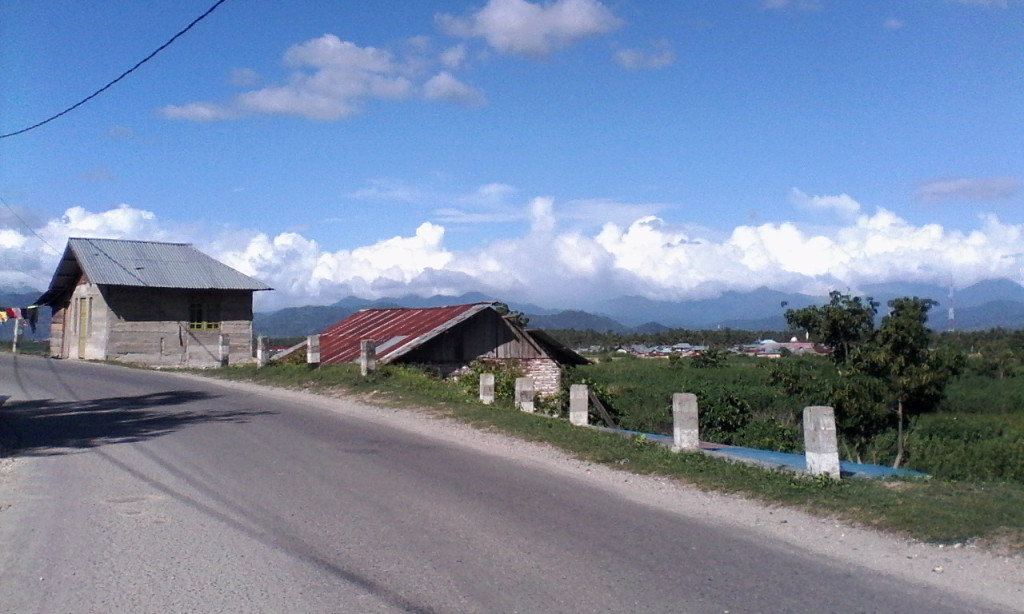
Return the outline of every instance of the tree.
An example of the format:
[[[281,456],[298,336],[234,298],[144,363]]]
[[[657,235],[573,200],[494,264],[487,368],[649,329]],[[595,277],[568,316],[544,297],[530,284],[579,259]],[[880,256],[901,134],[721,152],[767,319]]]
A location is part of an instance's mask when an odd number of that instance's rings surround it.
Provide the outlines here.
[[[964,359],[960,353],[949,350],[931,351],[931,332],[925,325],[929,309],[937,304],[934,300],[915,297],[895,299],[889,302],[890,313],[884,317],[869,342],[862,344],[852,356],[856,373],[869,376],[883,383],[888,391],[888,400],[896,414],[897,430],[897,451],[893,466],[898,468],[904,459],[906,442],[905,425],[908,417],[934,409],[940,400],[949,381],[963,369]]]
[[[829,294],[830,302],[822,306],[811,306],[796,310],[790,309],[785,312],[787,323],[793,328],[806,330],[817,340],[831,348],[833,360],[840,370],[847,364],[852,350],[856,345],[868,339],[874,328],[874,319],[877,312],[878,303],[870,298],[855,297],[832,290]]]
[[[529,319],[523,312],[517,310],[513,310],[505,303],[498,302],[494,304],[494,309],[502,316],[521,328],[524,328],[528,325]]]

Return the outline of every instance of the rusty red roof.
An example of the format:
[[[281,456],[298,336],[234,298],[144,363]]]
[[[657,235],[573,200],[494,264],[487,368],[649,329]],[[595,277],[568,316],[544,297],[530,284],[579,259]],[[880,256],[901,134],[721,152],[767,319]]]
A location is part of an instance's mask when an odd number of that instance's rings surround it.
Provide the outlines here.
[[[371,339],[376,343],[376,357],[379,362],[386,363],[414,349],[444,331],[494,305],[488,302],[431,308],[408,308],[366,309],[356,313],[324,330],[320,335],[320,350],[321,362],[327,364],[340,364],[354,361],[360,357],[360,340]]]

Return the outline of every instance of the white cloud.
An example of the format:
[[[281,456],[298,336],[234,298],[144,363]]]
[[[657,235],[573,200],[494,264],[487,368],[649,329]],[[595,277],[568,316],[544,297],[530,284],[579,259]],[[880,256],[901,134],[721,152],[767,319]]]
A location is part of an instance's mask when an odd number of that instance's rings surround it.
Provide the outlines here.
[[[237,68],[232,71],[228,81],[230,85],[238,87],[250,87],[260,82],[261,78],[259,74],[251,69],[247,68]]]
[[[464,38],[481,37],[493,48],[503,53],[544,56],[557,49],[565,47],[581,39],[611,31],[623,24],[610,10],[597,0],[557,0],[545,3],[535,3],[524,0],[489,0],[483,8],[465,18],[442,13],[437,16],[438,23],[450,35]]]
[[[211,102],[196,102],[183,105],[168,105],[160,109],[160,113],[164,118],[171,119],[178,119],[194,121],[217,121],[236,118],[238,114],[222,106]]]
[[[1008,8],[1008,0],[948,0],[951,2],[958,4],[973,6],[1004,8]]]
[[[823,294],[830,288],[888,281],[953,282],[961,286],[985,279],[1003,277],[1019,279],[1020,254],[1024,252],[1024,224],[1006,224],[990,213],[979,218],[978,226],[965,232],[934,224],[915,225],[880,207],[874,214],[857,213],[847,224],[822,232],[790,221],[738,226],[720,240],[699,229],[675,225],[650,214],[625,223],[608,222],[592,232],[568,226],[560,206],[551,198],[539,197],[519,206],[518,218],[529,226],[519,237],[491,241],[472,249],[454,251],[445,246],[445,227],[435,221],[423,221],[408,234],[384,238],[334,251],[294,231],[271,236],[253,229],[201,229],[206,235],[126,204],[98,213],[74,206],[62,216],[37,225],[31,234],[13,219],[0,222],[0,286],[27,285],[42,290],[48,282],[68,236],[80,236],[193,242],[199,249],[277,289],[257,296],[259,310],[293,305],[330,303],[352,294],[370,298],[416,294],[458,294],[475,290],[555,306],[584,308],[589,301],[633,293],[666,300],[704,297],[726,289],[747,290],[767,286],[782,290]],[[480,189],[507,198],[507,186],[495,184]]]
[[[833,195],[809,195],[795,187],[790,190],[790,201],[796,206],[805,210],[832,211],[843,217],[850,217],[860,212],[862,206],[847,194]]]
[[[401,100],[420,95],[431,100],[476,104],[485,101],[482,92],[460,81],[450,72],[465,60],[455,48],[447,50],[436,60],[427,60],[421,54],[429,41],[409,41],[410,54],[397,58],[391,51],[370,46],[363,47],[332,34],[324,35],[292,46],[284,52],[283,63],[292,70],[285,82],[239,93],[227,103],[202,101],[164,107],[159,111],[164,118],[197,121],[216,121],[262,114],[295,116],[324,121],[345,119],[360,113],[369,100]],[[232,82],[240,85],[255,80],[259,76],[247,69],[236,69],[232,74]],[[427,78],[430,67],[440,65],[450,68]]]
[[[763,0],[762,4],[762,8],[771,10],[778,9],[783,9],[794,8],[806,10],[812,10],[821,8],[822,0]]]
[[[442,65],[449,69],[456,69],[462,67],[466,62],[468,53],[465,44],[458,44],[443,51],[440,56],[440,60]]]
[[[628,70],[654,70],[668,67],[674,63],[675,56],[667,40],[655,43],[652,52],[638,49],[621,49],[615,52],[614,59],[619,66]]]
[[[904,27],[904,22],[894,17],[890,17],[883,22],[883,28],[889,30],[895,30],[900,29]]]
[[[984,178],[956,178],[931,180],[922,184],[915,192],[914,196],[917,200],[930,203],[948,201],[986,202],[1010,198],[1019,192],[1021,185],[1020,178],[1009,176],[999,176]]]
[[[424,97],[429,100],[439,100],[463,104],[474,105],[484,103],[485,97],[481,91],[463,83],[457,79],[449,72],[444,71],[429,79],[423,86]]]

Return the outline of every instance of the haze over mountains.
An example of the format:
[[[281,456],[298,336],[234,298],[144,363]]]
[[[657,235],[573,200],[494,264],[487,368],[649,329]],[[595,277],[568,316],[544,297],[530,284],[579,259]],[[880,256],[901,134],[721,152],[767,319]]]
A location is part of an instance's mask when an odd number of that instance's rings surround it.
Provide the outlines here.
[[[331,305],[287,308],[273,312],[256,314],[254,324],[257,333],[275,336],[299,336],[317,332],[360,309],[388,307],[427,307],[495,300],[507,303],[511,309],[523,312],[530,317],[530,327],[550,329],[569,329],[626,332],[647,332],[667,328],[705,329],[726,328],[753,330],[786,330],[785,309],[824,304],[826,297],[817,297],[762,288],[751,292],[726,292],[717,298],[689,301],[658,301],[642,297],[619,297],[602,302],[589,310],[558,310],[516,301],[511,297],[496,297],[472,292],[459,296],[406,297],[371,300],[349,297]],[[983,281],[958,291],[950,298],[948,288],[926,284],[895,283],[866,286],[859,295],[872,297],[880,303],[880,314],[884,314],[889,299],[907,296],[931,298],[940,304],[932,309],[929,326],[938,332],[951,329],[1024,328],[1024,287],[1009,279]],[[952,327],[948,316],[951,304],[955,315]]]
[[[498,297],[473,292],[459,296],[405,297],[371,300],[349,297],[330,305],[294,307],[254,314],[254,327],[256,334],[278,337],[302,336],[318,332],[360,309],[387,307],[427,307],[496,300],[528,315],[532,328],[590,330],[624,332],[651,332],[667,328],[703,329],[726,328],[749,330],[786,330],[785,309],[824,304],[825,298],[761,288],[750,292],[726,292],[716,298],[690,301],[659,301],[637,296],[613,298],[593,306],[588,310],[559,310],[515,301],[513,297]],[[859,295],[872,297],[881,304],[880,314],[884,314],[888,300],[906,295],[930,298],[940,303],[930,311],[929,326],[935,331],[1001,328],[1024,328],[1024,286],[1007,279],[983,281],[950,294],[949,289],[929,284],[891,283],[865,286]],[[26,288],[0,290],[0,306],[24,306],[32,303],[42,293]],[[46,339],[49,331],[49,309],[42,309],[36,333],[27,335],[34,339]],[[10,339],[13,325],[0,325],[0,339]],[[950,321],[951,306],[955,317]]]

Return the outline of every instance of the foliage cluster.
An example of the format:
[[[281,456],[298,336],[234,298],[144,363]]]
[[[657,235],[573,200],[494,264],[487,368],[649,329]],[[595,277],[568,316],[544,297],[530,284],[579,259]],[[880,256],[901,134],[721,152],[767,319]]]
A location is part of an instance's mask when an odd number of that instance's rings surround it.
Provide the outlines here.
[[[495,376],[495,400],[514,400],[516,378],[525,376],[523,370],[513,361],[495,362],[474,361],[455,380],[456,385],[469,395],[475,397],[479,394],[479,380],[481,374],[490,373]]]
[[[780,397],[768,383],[769,372],[763,362],[756,359],[736,356],[727,358],[723,355],[716,360],[717,367],[694,364],[691,359],[673,360],[642,359],[626,356],[615,360],[577,368],[567,374],[567,383],[585,383],[596,393],[622,428],[653,434],[672,434],[671,397],[676,392],[691,392],[697,396],[700,408],[701,432],[704,439],[728,444],[749,445],[789,452],[803,451],[798,418],[802,408]]]

